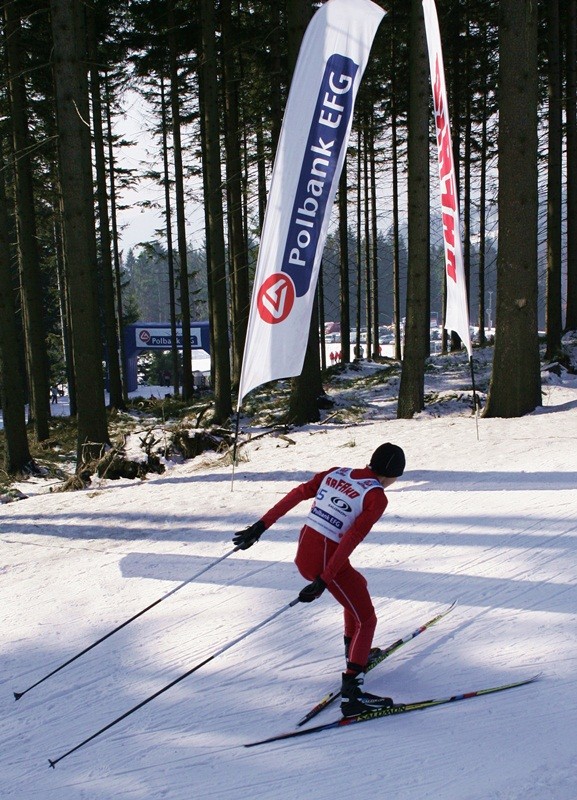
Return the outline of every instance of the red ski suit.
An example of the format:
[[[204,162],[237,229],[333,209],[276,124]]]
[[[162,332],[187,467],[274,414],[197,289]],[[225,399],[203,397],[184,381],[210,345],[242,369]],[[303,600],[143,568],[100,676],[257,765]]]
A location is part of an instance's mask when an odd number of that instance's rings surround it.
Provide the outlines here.
[[[348,661],[363,668],[367,662],[377,621],[366,580],[349,562],[350,555],[382,515],[388,503],[384,490],[380,485],[376,485],[367,491],[362,500],[362,508],[338,543],[305,523],[300,533],[295,563],[301,575],[307,580],[312,581],[319,576],[327,585],[327,589],[344,608],[344,635],[350,639]],[[308,481],[297,486],[263,516],[262,521],[267,528],[303,500],[315,498],[325,477],[339,467],[316,474]],[[355,480],[378,479],[376,474],[369,467],[350,471],[350,477]]]

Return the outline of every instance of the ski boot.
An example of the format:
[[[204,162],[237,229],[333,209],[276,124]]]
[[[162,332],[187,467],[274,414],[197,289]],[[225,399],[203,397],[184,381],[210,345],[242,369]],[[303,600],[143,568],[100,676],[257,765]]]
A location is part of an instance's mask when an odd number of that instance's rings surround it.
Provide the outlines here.
[[[381,697],[364,692],[362,689],[364,678],[364,673],[352,674],[343,673],[342,677],[341,698],[342,702],[340,707],[343,717],[349,717],[369,711],[385,708],[389,708],[394,705],[393,700],[387,697]]]

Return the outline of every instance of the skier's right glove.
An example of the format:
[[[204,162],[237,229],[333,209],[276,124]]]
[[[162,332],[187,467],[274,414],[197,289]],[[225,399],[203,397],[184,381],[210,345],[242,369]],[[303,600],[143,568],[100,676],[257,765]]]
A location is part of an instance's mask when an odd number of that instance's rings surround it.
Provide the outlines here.
[[[326,584],[319,575],[316,579],[302,589],[299,594],[299,600],[302,602],[307,603],[311,602],[320,597],[326,588]]]
[[[263,520],[259,520],[243,530],[235,533],[232,539],[233,543],[241,550],[246,550],[258,541],[263,532],[266,530]]]

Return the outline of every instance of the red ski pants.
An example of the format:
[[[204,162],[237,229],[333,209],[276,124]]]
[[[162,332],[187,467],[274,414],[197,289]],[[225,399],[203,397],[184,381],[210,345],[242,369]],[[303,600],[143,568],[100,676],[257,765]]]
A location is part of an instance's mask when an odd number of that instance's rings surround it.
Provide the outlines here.
[[[347,560],[335,577],[327,586],[328,590],[344,609],[344,636],[351,638],[348,661],[361,666],[366,666],[377,621],[371,598],[368,591],[366,580]],[[305,525],[301,532],[295,562],[300,574],[307,580],[311,581],[322,574],[338,544]]]

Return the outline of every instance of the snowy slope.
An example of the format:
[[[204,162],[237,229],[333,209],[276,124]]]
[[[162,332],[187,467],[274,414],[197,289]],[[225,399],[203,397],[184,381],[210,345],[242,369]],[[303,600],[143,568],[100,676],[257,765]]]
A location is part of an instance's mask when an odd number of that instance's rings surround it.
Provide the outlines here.
[[[544,387],[544,407],[520,420],[474,420],[466,404],[438,402],[411,421],[399,420],[382,384],[369,392],[366,422],[356,425],[312,425],[289,434],[294,444],[270,436],[253,442],[231,483],[231,470],[214,459],[176,466],[143,482],[104,483],[74,494],[34,494],[23,501],[0,506],[0,714],[0,797],[7,800],[189,800],[193,798],[284,800],[387,797],[402,800],[575,800],[575,732],[577,721],[577,380],[566,373]],[[388,440],[401,444],[407,452],[407,473],[389,492],[389,509],[352,559],[369,580],[379,618],[375,642],[384,645],[407,633],[455,599],[459,604],[450,615],[400,650],[367,678],[367,690],[391,695],[398,701],[427,698],[480,688],[544,672],[539,682],[502,694],[247,750],[244,743],[292,728],[301,715],[338,682],[343,663],[340,609],[326,593],[311,605],[298,604],[51,768],[48,764],[291,601],[303,584],[292,562],[306,503],[286,516],[249,551],[235,553],[18,700],[14,696],[92,642],[229,551],[231,533],[254,520],[295,483],[332,464],[363,465],[376,445]],[[316,718],[320,722],[339,716],[337,707]],[[433,372],[428,379],[438,391],[443,379]]]

